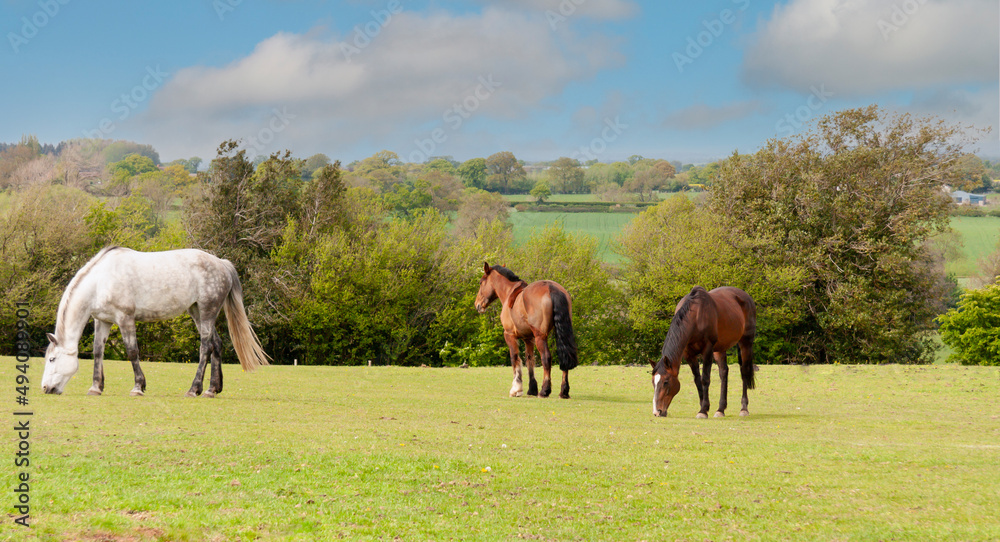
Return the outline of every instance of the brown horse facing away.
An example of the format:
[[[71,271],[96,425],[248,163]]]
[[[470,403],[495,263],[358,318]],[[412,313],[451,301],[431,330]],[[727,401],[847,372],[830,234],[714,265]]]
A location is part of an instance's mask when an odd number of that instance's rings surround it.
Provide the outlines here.
[[[707,291],[702,286],[695,286],[677,305],[666,336],[659,361],[651,362],[654,388],[653,416],[666,416],[668,407],[680,388],[678,374],[682,358],[687,360],[692,370],[700,401],[700,411],[696,417],[706,419],[710,405],[708,396],[712,357],[718,365],[721,384],[719,405],[714,417],[723,417],[727,406],[728,368],[726,353],[729,348],[738,345],[738,357],[743,384],[741,416],[749,415],[747,390],[755,388],[754,367],[752,360],[752,349],[756,328],[756,309],[754,300],[744,291],[733,287],[722,287]],[[698,359],[703,360],[702,372],[699,376]]]
[[[568,371],[577,366],[577,350],[572,325],[570,295],[562,286],[553,281],[543,280],[527,284],[506,267],[484,263],[484,273],[475,302],[476,310],[482,314],[493,300],[500,299],[502,304],[501,320],[504,330],[504,339],[509,348],[513,375],[512,385],[509,393],[511,397],[521,396],[523,391],[518,339],[524,340],[529,379],[528,395],[550,396],[551,390],[551,356],[547,342],[549,333],[555,330],[556,348],[563,377],[560,398],[569,399]],[[539,351],[544,373],[542,387],[539,391],[534,375],[534,349]]]

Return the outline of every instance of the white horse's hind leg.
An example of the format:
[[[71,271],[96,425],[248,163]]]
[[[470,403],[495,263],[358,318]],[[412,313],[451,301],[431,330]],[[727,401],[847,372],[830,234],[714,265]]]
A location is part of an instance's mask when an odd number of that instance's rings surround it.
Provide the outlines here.
[[[200,336],[199,363],[190,390],[184,395],[188,397],[196,397],[202,394],[204,374],[207,362],[209,358],[209,350],[210,346],[203,329],[201,316],[197,305],[193,305],[188,311],[194,321]]]
[[[120,328],[127,355],[132,365],[135,378],[135,386],[129,395],[136,396],[143,396],[146,385],[145,378],[139,364],[139,353],[136,334],[136,329],[134,320],[128,320],[118,323]]]
[[[209,390],[205,392],[202,396],[211,398],[222,392],[223,386],[223,378],[221,360],[221,354],[222,342],[213,325],[212,333],[209,344],[210,348],[211,370]]]
[[[110,333],[111,323],[98,320],[94,320],[94,356],[93,383],[91,387],[88,391],[88,395],[101,395],[104,388],[103,362],[105,343]]]

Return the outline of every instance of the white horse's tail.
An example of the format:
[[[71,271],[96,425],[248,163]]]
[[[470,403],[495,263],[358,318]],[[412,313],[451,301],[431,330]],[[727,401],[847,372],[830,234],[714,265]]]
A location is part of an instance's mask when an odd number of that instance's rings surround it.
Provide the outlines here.
[[[268,356],[264,351],[246,315],[243,303],[241,282],[234,267],[230,263],[228,267],[232,278],[232,287],[224,303],[224,308],[231,339],[241,365],[244,371],[252,371],[256,368],[263,365],[269,365]]]

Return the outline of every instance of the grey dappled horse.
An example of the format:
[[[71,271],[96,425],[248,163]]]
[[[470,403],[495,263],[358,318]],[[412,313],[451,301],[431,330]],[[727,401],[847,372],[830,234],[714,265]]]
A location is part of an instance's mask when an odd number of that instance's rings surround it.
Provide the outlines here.
[[[104,347],[113,323],[118,325],[134,371],[135,383],[130,395],[139,396],[144,394],[146,382],[140,366],[135,322],[165,320],[187,312],[193,318],[200,335],[200,360],[194,381],[186,395],[192,397],[202,394],[204,374],[207,362],[211,359],[210,389],[203,394],[211,398],[222,391],[221,349],[222,342],[214,326],[219,312],[224,309],[233,344],[242,367],[247,372],[269,362],[248,320],[243,306],[241,284],[234,266],[228,261],[196,249],[188,249],[147,253],[114,246],[104,248],[80,269],[66,288],[58,307],[55,334],[47,334],[50,341],[46,351],[42,387],[44,393],[61,394],[68,382],[79,369],[78,346],[87,322],[94,318],[94,363],[93,384],[87,394],[100,396],[104,387],[103,361]]]

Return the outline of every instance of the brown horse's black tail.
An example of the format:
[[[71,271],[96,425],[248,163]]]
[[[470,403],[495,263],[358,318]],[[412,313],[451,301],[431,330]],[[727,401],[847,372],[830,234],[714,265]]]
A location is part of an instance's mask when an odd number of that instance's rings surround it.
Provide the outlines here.
[[[747,293],[741,292],[745,298],[737,298],[745,312],[746,324],[743,336],[738,344],[737,353],[741,371],[741,375],[745,386],[748,390],[755,389],[755,377],[756,367],[753,362],[753,344],[756,334],[756,303]],[[747,359],[743,359],[742,351],[745,344],[748,355]]]
[[[561,371],[568,371],[576,367],[578,363],[577,352],[571,317],[570,303],[566,293],[550,283],[549,288],[550,298],[552,302],[553,320],[553,326],[555,331],[556,349],[559,360],[559,366]]]
[[[742,354],[742,348],[737,347],[737,356],[741,372],[741,376],[746,387],[749,390],[755,389],[756,384],[755,381],[755,367],[752,361],[752,354],[747,357],[751,358],[744,360]]]

